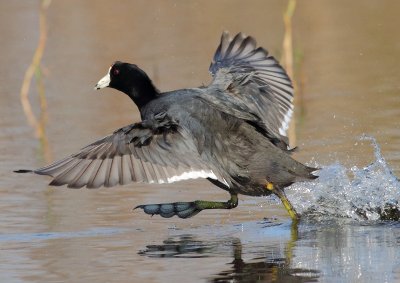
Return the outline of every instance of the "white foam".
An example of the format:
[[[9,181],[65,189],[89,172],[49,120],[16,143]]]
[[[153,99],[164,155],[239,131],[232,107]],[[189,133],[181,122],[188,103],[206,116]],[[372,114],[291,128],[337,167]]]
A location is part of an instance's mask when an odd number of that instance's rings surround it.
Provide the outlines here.
[[[400,211],[400,181],[392,172],[389,166],[381,154],[380,148],[375,139],[368,137],[363,137],[362,140],[370,140],[375,150],[375,161],[367,166],[361,168],[354,166],[349,169],[339,163],[321,167],[323,168],[317,172],[319,178],[310,182],[296,183],[286,189],[287,196],[290,200],[298,212],[302,215],[302,219],[306,218],[320,220],[336,218],[340,218],[351,219],[359,221],[371,221],[384,219],[387,209],[391,207],[395,211]]]

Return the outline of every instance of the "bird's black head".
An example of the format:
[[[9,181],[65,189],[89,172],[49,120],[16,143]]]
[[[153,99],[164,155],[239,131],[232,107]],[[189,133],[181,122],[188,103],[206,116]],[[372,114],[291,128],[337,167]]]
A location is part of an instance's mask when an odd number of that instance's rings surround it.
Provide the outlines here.
[[[159,93],[145,72],[135,65],[118,61],[116,61],[110,68],[106,76],[105,76],[96,84],[95,89],[99,89],[109,87],[116,89],[125,93],[135,102],[139,109],[158,96]]]

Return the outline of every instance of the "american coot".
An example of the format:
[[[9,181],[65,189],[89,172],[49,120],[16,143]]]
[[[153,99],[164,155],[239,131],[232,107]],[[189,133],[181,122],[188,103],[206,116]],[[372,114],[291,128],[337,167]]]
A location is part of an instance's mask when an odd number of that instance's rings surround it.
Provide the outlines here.
[[[95,89],[110,87],[123,92],[129,96],[137,106],[140,112],[142,121],[120,128],[113,133],[83,148],[79,152],[45,167],[35,170],[17,170],[22,173],[28,172],[52,176],[51,185],[57,186],[66,185],[71,188],[80,188],[85,186],[89,188],[108,187],[127,184],[131,182],[168,183],[187,179],[206,178],[212,183],[230,193],[230,200],[223,202],[197,200],[192,202],[183,202],[141,205],[137,207],[143,209],[145,213],[165,217],[177,216],[181,218],[188,218],[205,209],[231,209],[238,205],[238,194],[254,196],[276,195],[280,198],[291,217],[296,220],[299,216],[284,194],[284,188],[295,182],[311,180],[317,178],[311,173],[317,169],[306,166],[291,158],[286,133],[293,109],[293,90],[291,82],[285,71],[274,58],[264,49],[256,46],[254,38],[239,33],[232,39],[226,31],[222,36],[221,41],[209,69],[213,77],[212,83],[205,87],[191,88],[162,93],[155,87],[145,72],[135,65],[117,61],[110,68],[107,74],[96,84]]]

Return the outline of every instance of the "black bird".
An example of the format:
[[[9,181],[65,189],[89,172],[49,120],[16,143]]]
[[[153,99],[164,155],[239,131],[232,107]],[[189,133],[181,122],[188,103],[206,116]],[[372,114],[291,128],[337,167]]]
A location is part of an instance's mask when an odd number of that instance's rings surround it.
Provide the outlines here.
[[[231,209],[238,205],[238,194],[254,196],[264,196],[274,193],[281,199],[291,217],[296,220],[299,216],[286,197],[283,189],[295,182],[311,180],[317,178],[311,173],[317,169],[303,165],[291,157],[286,133],[293,109],[293,87],[287,74],[274,57],[261,47],[257,47],[255,39],[240,33],[232,39],[225,31],[209,69],[213,77],[212,83],[205,87],[191,88],[162,93],[155,87],[145,72],[136,65],[117,61],[110,68],[107,74],[96,84],[95,89],[110,87],[123,92],[129,96],[137,106],[140,112],[142,121],[120,128],[113,133],[83,148],[79,152],[45,167],[35,170],[17,170],[21,173],[30,172],[53,177],[50,185],[58,186],[67,185],[71,188],[80,188],[85,186],[89,188],[108,187],[127,184],[131,182],[168,183],[186,179],[206,178],[212,183],[230,193],[231,199],[225,202],[202,201],[139,205],[145,213],[165,217],[177,216],[181,218],[188,218],[205,209]]]

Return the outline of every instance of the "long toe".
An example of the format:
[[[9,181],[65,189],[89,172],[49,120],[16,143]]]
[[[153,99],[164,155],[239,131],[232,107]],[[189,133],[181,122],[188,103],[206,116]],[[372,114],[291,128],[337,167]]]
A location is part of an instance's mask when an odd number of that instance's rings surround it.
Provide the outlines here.
[[[201,211],[198,207],[195,202],[176,202],[174,203],[152,204],[144,205],[140,205],[134,208],[136,209],[139,208],[143,210],[146,214],[153,215],[159,215],[165,218],[169,218],[176,215],[180,218],[189,218],[195,215]]]

